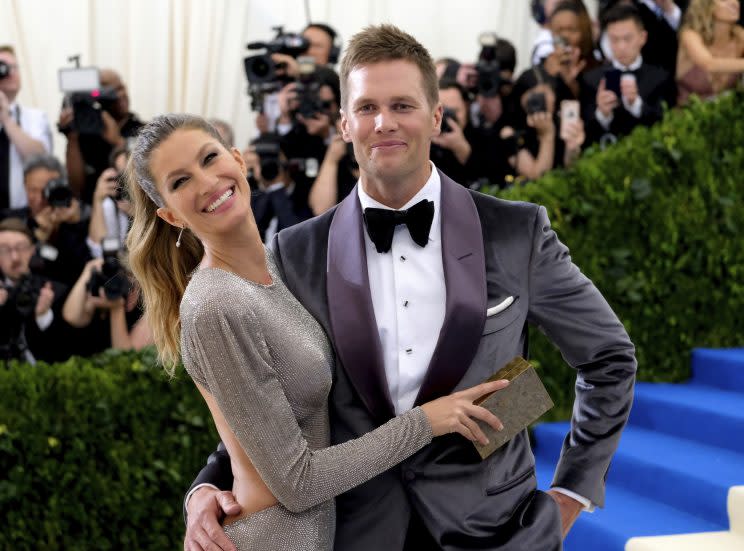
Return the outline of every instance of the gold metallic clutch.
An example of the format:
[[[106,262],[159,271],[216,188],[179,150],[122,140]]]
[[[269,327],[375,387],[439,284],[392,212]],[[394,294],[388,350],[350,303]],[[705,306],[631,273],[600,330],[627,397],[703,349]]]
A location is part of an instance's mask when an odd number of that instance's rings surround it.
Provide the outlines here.
[[[489,444],[484,446],[477,442],[473,443],[483,460],[553,407],[553,403],[533,366],[522,357],[516,357],[484,382],[505,379],[511,381],[507,387],[491,394],[480,397],[474,403],[487,409],[496,415],[504,426],[503,430],[496,431],[483,422],[477,421],[489,440]]]

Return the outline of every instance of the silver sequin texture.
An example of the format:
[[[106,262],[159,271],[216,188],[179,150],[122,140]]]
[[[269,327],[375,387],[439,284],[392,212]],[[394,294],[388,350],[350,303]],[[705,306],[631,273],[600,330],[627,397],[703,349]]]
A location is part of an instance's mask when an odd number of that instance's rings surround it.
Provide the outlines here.
[[[192,277],[181,303],[181,346],[184,365],[192,378],[209,390],[238,440],[260,475],[280,504],[254,514],[225,528],[240,550],[332,550],[335,521],[333,497],[372,478],[410,456],[432,440],[431,428],[422,410],[417,407],[401,415],[362,437],[331,447],[327,400],[331,385],[332,351],[323,329],[292,295],[281,280],[271,254],[267,251],[268,266],[273,280],[272,285],[262,285],[245,280],[234,274],[215,268],[198,270]]]

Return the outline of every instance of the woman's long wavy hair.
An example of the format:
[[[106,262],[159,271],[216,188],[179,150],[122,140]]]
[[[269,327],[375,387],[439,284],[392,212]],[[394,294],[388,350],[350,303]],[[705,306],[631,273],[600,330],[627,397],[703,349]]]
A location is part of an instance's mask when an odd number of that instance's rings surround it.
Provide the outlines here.
[[[184,129],[202,130],[227,147],[216,130],[205,120],[197,116],[185,114],[170,114],[156,117],[140,130],[126,169],[126,182],[134,208],[133,222],[127,238],[130,268],[141,287],[144,305],[144,314],[152,330],[160,361],[171,376],[180,360],[180,329],[179,308],[190,274],[196,269],[204,254],[203,246],[193,233],[187,230],[183,232],[180,248],[175,246],[180,229],[163,221],[156,213],[157,209],[166,205],[157,189],[149,167],[152,154],[162,143],[177,130]]]
[[[713,13],[715,6],[715,0],[692,0],[689,5],[688,9],[686,10],[680,30],[689,29],[699,33],[706,45],[711,45],[714,40],[714,29],[715,19]]]

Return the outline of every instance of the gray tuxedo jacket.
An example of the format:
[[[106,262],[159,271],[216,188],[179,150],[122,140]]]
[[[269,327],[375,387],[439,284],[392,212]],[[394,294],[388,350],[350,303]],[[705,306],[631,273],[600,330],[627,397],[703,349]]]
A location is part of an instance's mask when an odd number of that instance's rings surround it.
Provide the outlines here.
[[[438,343],[415,404],[481,383],[516,355],[526,355],[527,322],[535,324],[559,347],[566,362],[577,370],[576,397],[571,430],[565,441],[552,485],[571,490],[600,506],[604,505],[604,480],[631,407],[636,367],[634,348],[624,328],[598,290],[571,261],[568,251],[552,230],[544,208],[532,204],[509,202],[470,191],[441,174],[441,227],[447,310]],[[337,498],[336,550],[402,550],[411,511],[415,510],[442,549],[556,550],[561,548],[559,511],[552,498],[536,489],[534,462],[526,430],[482,462],[471,443],[457,434],[441,437],[398,466]],[[336,361],[330,407],[333,444],[358,437],[390,419],[394,411],[385,378],[381,350],[369,288],[361,208],[355,192],[326,214],[280,232],[272,245],[287,286],[323,326],[335,349]],[[230,459],[220,445],[193,484],[208,482],[226,490],[231,488]],[[486,310],[512,295],[515,301],[505,310],[487,319]]]

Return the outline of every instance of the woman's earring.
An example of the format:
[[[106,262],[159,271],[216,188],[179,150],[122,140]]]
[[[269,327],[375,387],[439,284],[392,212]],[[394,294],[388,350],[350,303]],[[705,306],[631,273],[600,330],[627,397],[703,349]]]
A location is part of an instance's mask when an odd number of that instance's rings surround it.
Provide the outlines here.
[[[181,244],[181,240],[183,232],[185,227],[181,227],[176,243],[176,247],[179,248],[180,248]]]

